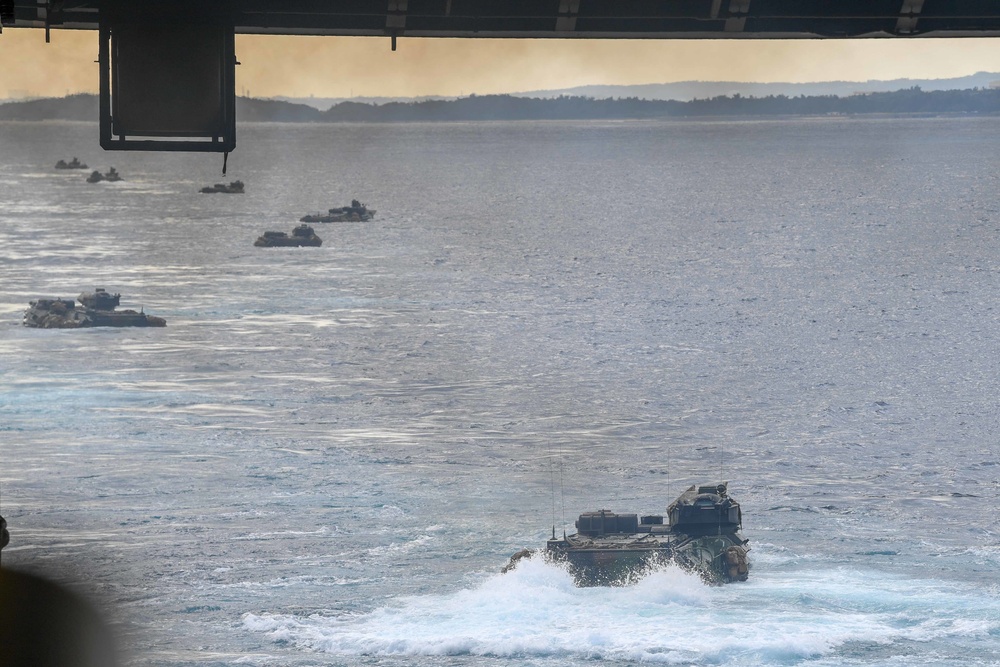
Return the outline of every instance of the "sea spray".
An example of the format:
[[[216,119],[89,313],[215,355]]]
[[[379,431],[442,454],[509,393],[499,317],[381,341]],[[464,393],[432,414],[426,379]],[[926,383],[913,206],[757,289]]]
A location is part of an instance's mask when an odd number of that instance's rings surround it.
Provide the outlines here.
[[[910,652],[908,645],[956,636],[989,638],[1000,630],[1000,600],[994,595],[977,596],[965,587],[948,582],[923,582],[846,569],[761,575],[751,582],[720,587],[708,587],[697,577],[670,565],[656,570],[630,586],[577,588],[566,570],[536,557],[524,560],[508,574],[489,576],[475,586],[441,594],[401,597],[367,613],[336,615],[245,614],[243,621],[249,631],[266,633],[272,640],[337,655],[414,656],[572,657],[576,659],[632,660],[670,664],[768,665],[797,663],[835,656],[848,659],[856,651]],[[978,611],[968,609],[974,596]]]

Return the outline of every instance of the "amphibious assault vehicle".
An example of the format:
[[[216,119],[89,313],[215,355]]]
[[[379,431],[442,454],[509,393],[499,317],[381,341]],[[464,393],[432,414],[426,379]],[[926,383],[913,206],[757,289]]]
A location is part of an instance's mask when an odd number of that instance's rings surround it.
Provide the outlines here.
[[[368,209],[366,205],[354,199],[349,206],[328,209],[328,214],[316,213],[307,215],[301,218],[299,222],[312,223],[347,222],[369,221],[372,220],[376,211],[372,209]]]
[[[111,167],[107,173],[103,174],[96,170],[93,171],[87,179],[87,183],[97,183],[102,181],[115,182],[123,180],[121,176],[114,167]]]
[[[57,169],[87,169],[88,165],[82,162],[75,156],[68,162],[62,159],[58,160],[54,167]]]
[[[77,299],[83,307],[77,307],[72,299],[39,299],[31,302],[23,317],[24,326],[35,328],[76,328],[105,326],[118,327],[161,327],[167,324],[163,318],[151,316],[132,310],[115,310],[120,302],[120,294],[111,294],[102,288],[97,288],[94,292],[81,294]]]
[[[253,244],[258,247],[281,247],[320,246],[323,242],[314,232],[313,228],[306,224],[302,224],[294,228],[290,236],[284,232],[266,231]]]
[[[228,185],[223,183],[217,183],[211,186],[207,186],[200,189],[199,193],[216,193],[237,194],[241,194],[245,192],[245,187],[243,181],[237,180],[229,183]]]
[[[548,561],[566,564],[579,586],[611,586],[628,584],[658,565],[671,563],[701,576],[709,584],[720,584],[747,580],[749,571],[749,541],[741,535],[741,508],[727,493],[728,482],[692,486],[667,507],[667,523],[662,515],[619,514],[605,510],[582,513],[576,523],[577,533],[559,538],[554,535],[546,544],[544,555]],[[513,556],[504,571],[514,568],[521,558],[532,555],[532,550],[525,550]]]

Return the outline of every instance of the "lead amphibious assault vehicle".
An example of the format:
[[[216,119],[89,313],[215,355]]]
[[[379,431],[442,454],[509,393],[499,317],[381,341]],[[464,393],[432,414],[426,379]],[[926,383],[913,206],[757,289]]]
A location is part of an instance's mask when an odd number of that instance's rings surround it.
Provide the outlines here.
[[[164,327],[166,323],[165,319],[129,309],[115,310],[120,303],[120,294],[112,294],[101,288],[97,288],[94,292],[81,294],[77,299],[83,307],[78,307],[71,299],[38,299],[31,302],[23,317],[24,326],[35,328],[133,327]]]
[[[674,564],[685,570],[699,574],[707,583],[715,585],[747,580],[749,571],[749,541],[741,535],[741,507],[727,492],[727,482],[717,484],[692,486],[667,507],[667,523],[661,515],[618,514],[605,510],[582,513],[576,523],[577,533],[560,538],[552,537],[546,544],[544,555],[549,562],[565,563],[579,586],[607,586],[626,585],[660,564]],[[535,551],[526,549],[514,555],[502,572],[513,569],[521,559],[532,555]]]

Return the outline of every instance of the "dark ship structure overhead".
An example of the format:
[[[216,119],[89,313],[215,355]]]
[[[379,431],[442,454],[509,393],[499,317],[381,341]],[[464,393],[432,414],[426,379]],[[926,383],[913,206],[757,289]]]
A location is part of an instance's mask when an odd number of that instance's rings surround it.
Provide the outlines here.
[[[349,206],[328,209],[328,213],[316,213],[307,215],[301,218],[299,222],[312,223],[349,222],[361,222],[373,220],[376,210],[370,209],[355,198]]]
[[[554,537],[546,543],[544,555],[548,561],[565,564],[579,586],[611,586],[631,583],[659,565],[672,564],[699,575],[709,584],[720,584],[747,580],[749,573],[749,541],[741,535],[742,519],[740,505],[728,495],[728,482],[692,486],[667,507],[666,523],[662,515],[621,514],[603,510],[582,513],[576,523],[577,533],[559,538]],[[534,553],[528,549],[513,556],[504,571],[514,568],[519,560]]]
[[[272,231],[266,231],[254,241],[254,246],[261,247],[296,247],[309,246],[316,247],[321,246],[322,240],[315,233],[312,227],[306,224],[301,224],[293,229],[291,235],[284,232]]]
[[[196,24],[218,19],[238,34],[316,35],[415,38],[695,39],[886,38],[904,39],[927,37],[988,37],[1000,35],[1000,7],[989,0],[895,0],[888,2],[869,0],[798,0],[745,0],[725,2],[713,0],[671,0],[667,2],[608,2],[571,0],[556,2],[498,2],[494,0],[449,0],[445,2],[388,2],[375,0],[231,0],[222,4],[184,0],[132,2],[125,0],[79,0],[38,4],[40,0],[7,0],[0,4],[0,21],[3,27],[99,30],[104,21],[142,18],[166,5]]]
[[[398,39],[421,38],[686,39],[757,39],[991,37],[1000,36],[1000,4],[992,0],[668,0],[657,1],[557,0],[228,0],[222,3],[193,0],[0,0],[0,33],[7,27],[44,29],[47,43],[51,29],[92,30],[98,33],[99,144],[107,150],[232,152],[236,145],[236,34],[320,35],[382,37],[395,52]]]
[[[163,318],[146,315],[143,311],[127,310],[115,310],[120,302],[120,294],[112,294],[100,287],[93,292],[81,294],[77,299],[80,304],[80,308],[70,299],[38,299],[31,302],[23,317],[24,326],[37,328],[132,327],[162,327],[167,324]]]

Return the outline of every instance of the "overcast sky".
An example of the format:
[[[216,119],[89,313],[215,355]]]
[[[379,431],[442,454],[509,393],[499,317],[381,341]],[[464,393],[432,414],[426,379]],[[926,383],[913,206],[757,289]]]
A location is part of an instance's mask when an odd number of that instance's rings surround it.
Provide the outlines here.
[[[237,89],[257,97],[314,95],[318,97],[452,95],[483,94],[564,88],[592,84],[634,84],[697,80],[716,81],[793,82],[911,78],[948,78],[983,71],[1000,72],[1000,39],[738,40],[530,40],[401,38],[394,54],[388,38],[273,36],[237,35]],[[97,92],[97,32],[52,30],[50,44],[45,44],[43,30],[7,28],[0,36],[0,98],[31,96],[57,96],[77,92]]]

